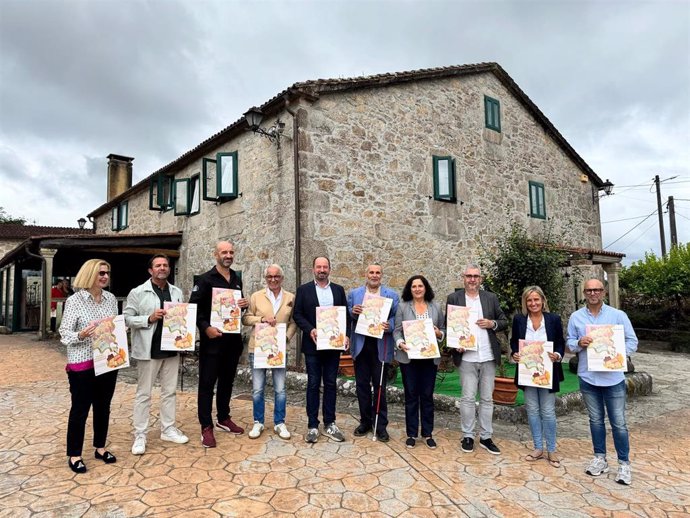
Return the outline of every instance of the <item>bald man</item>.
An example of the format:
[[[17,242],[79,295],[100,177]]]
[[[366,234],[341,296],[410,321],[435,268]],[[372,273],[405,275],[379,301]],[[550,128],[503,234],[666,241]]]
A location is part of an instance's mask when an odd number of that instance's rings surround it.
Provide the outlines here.
[[[234,245],[227,241],[221,241],[216,244],[213,254],[217,265],[199,277],[192,291],[190,303],[197,303],[197,324],[200,334],[198,406],[198,416],[201,427],[202,446],[209,448],[217,447],[213,429],[212,408],[214,388],[217,384],[216,395],[217,429],[234,434],[242,434],[245,430],[231,420],[230,409],[231,394],[239,360],[242,353],[243,345],[241,334],[225,334],[220,330],[210,325],[212,288],[242,290],[242,281],[234,270],[230,268],[234,260]],[[238,300],[238,306],[244,310],[249,306],[248,299],[243,297]]]
[[[589,415],[590,428],[594,452],[594,457],[584,471],[590,476],[597,477],[609,471],[606,455],[606,432],[604,416],[608,415],[619,466],[615,481],[620,484],[630,485],[632,477],[629,456],[629,437],[625,415],[625,408],[627,393],[624,373],[619,371],[603,372],[588,371],[587,348],[592,344],[593,338],[587,335],[586,326],[607,324],[623,326],[625,341],[626,355],[631,356],[637,349],[638,341],[630,320],[624,312],[604,304],[605,292],[603,283],[598,279],[590,279],[585,282],[583,290],[587,305],[573,313],[569,319],[567,345],[571,352],[578,354],[578,374],[581,394]]]

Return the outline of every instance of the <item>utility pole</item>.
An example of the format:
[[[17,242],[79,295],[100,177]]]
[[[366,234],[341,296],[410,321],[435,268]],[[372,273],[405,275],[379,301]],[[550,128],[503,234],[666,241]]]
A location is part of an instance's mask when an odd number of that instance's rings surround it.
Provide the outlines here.
[[[673,196],[669,196],[668,201],[669,222],[670,226],[670,236],[671,248],[678,245],[677,236],[676,223],[674,203],[674,199]]]
[[[666,255],[665,234],[664,229],[662,209],[661,199],[660,184],[660,180],[659,175],[656,175],[654,181],[656,186],[657,202],[658,207],[657,209],[659,221],[660,236],[661,244],[661,249],[662,257],[665,259]]]

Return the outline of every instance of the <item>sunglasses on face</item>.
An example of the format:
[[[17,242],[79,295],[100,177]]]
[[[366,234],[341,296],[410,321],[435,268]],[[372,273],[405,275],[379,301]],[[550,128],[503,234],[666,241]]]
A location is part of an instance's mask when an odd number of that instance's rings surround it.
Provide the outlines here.
[[[601,293],[605,290],[601,289],[586,289],[585,288],[584,293],[589,294],[594,294]]]
[[[101,278],[102,277],[110,275],[110,273],[109,271],[99,271],[98,274]]]

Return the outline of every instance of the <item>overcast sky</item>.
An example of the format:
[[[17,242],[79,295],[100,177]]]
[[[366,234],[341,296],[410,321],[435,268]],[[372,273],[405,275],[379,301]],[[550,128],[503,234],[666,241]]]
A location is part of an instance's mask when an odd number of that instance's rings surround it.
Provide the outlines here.
[[[106,201],[106,157],[110,152],[134,157],[134,184],[239,118],[249,107],[261,104],[294,82],[322,78],[347,77],[489,61],[498,61],[600,177],[616,183],[615,195],[601,200],[604,247],[627,254],[626,263],[643,257],[646,250],[660,253],[657,215],[642,220],[656,209],[656,195],[650,189],[654,175],[661,176],[663,201],[675,196],[679,241],[690,242],[690,0],[666,1],[488,1],[220,1],[0,0],[0,207],[37,225],[75,226],[77,220]],[[668,242],[668,216],[664,214]]]

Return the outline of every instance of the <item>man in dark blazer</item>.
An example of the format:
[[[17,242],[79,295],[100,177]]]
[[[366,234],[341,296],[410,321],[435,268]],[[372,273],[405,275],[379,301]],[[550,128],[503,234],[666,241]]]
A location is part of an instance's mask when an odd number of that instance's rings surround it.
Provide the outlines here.
[[[337,390],[336,384],[340,355],[339,350],[317,350],[316,308],[320,306],[348,306],[344,287],[329,281],[331,268],[330,261],[326,256],[315,257],[313,264],[314,280],[299,286],[297,290],[293,318],[302,331],[302,341],[301,346],[307,371],[307,399],[306,404],[308,420],[308,431],[304,441],[311,443],[317,443],[319,434],[318,408],[320,403],[320,386],[323,381],[323,401],[322,416],[324,420],[324,434],[337,442],[344,442],[344,436],[335,423],[335,414]],[[345,341],[345,350],[350,345],[346,336]],[[349,314],[347,318],[349,328]]]
[[[500,454],[500,450],[492,440],[493,395],[496,366],[501,362],[501,347],[495,332],[507,329],[507,320],[500,307],[498,299],[495,294],[480,289],[482,278],[479,266],[469,264],[464,271],[463,278],[464,288],[448,295],[447,304],[452,305],[470,307],[478,313],[477,324],[481,331],[477,339],[477,351],[466,351],[462,348],[453,351],[453,362],[459,369],[462,386],[462,393],[460,409],[463,438],[461,444],[463,452],[472,452],[474,448],[475,422],[479,422],[480,446],[495,455]],[[480,398],[478,418],[475,417],[475,403],[477,391],[479,391]]]

